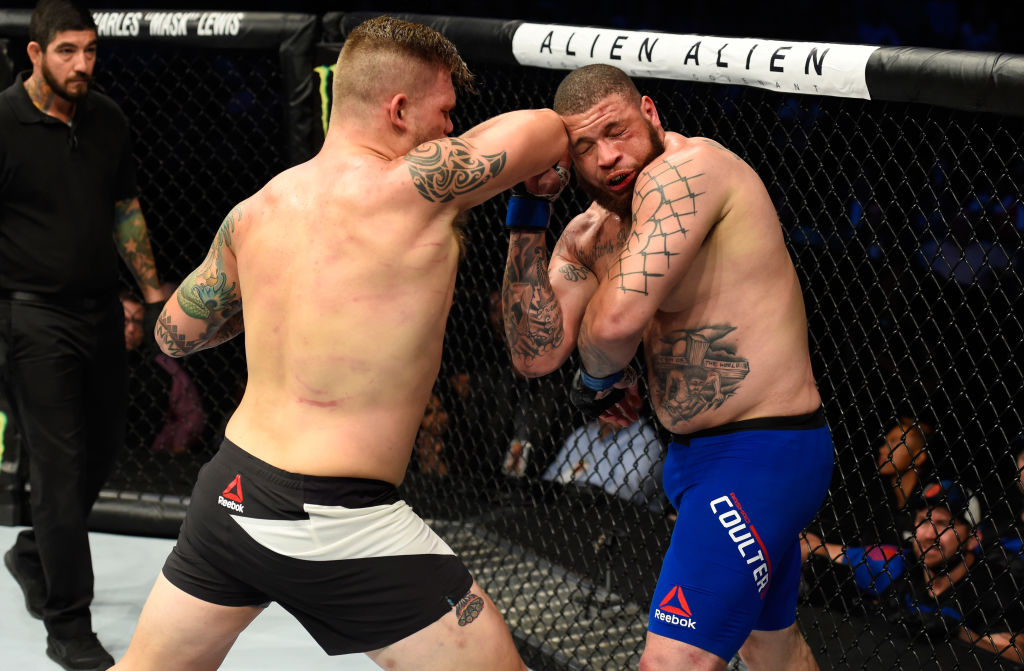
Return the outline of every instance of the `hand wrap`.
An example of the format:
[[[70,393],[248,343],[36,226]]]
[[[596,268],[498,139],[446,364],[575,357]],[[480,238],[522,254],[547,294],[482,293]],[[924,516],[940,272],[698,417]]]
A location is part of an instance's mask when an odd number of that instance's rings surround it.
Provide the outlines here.
[[[551,205],[560,195],[569,181],[571,171],[557,164],[552,169],[559,178],[559,186],[557,192],[550,194],[534,194],[525,187],[525,182],[513,186],[506,217],[506,228],[510,230],[543,231],[547,228],[551,213]]]
[[[588,419],[597,418],[608,409],[620,401],[625,396],[625,389],[612,386],[623,377],[624,370],[604,378],[595,378],[590,376],[580,367],[574,377],[570,391],[570,399],[574,406],[581,410]]]

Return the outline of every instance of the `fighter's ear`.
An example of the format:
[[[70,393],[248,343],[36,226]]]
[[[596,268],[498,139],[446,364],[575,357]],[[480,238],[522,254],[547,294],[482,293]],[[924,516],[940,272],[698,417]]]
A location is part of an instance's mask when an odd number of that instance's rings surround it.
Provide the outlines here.
[[[655,128],[661,130],[662,128],[661,122],[653,100],[648,96],[645,95],[641,97],[640,109],[645,118],[647,118]]]
[[[392,125],[402,132],[407,130],[408,99],[406,95],[401,93],[393,95],[388,104],[389,119]]]

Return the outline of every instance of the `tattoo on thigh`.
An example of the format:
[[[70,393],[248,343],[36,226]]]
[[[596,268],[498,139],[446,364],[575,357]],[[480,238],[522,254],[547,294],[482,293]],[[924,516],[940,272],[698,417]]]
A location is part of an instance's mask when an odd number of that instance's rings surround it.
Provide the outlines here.
[[[459,626],[465,626],[476,620],[480,615],[484,607],[484,602],[482,598],[472,593],[467,593],[455,606],[455,612],[458,618],[458,622]]]

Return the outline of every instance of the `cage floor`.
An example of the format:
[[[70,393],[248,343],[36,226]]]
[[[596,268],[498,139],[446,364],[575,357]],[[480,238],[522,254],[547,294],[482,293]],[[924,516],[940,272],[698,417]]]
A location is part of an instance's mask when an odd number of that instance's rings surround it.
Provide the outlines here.
[[[545,560],[471,522],[433,521],[430,525],[459,553],[476,579],[485,587],[508,621],[521,650],[539,651],[545,661],[534,668],[598,671],[620,671],[637,667],[646,631],[646,605],[626,602],[610,591]],[[933,671],[1015,669],[1022,668],[986,655],[971,655],[965,647],[901,645],[885,636],[867,634],[871,624],[859,618],[839,618],[821,609],[801,607],[801,618],[822,670],[901,671]],[[93,624],[102,642],[117,659],[126,650],[148,591],[172,546],[173,540],[92,532],[90,536],[96,577]],[[363,655],[328,657],[285,611],[273,604],[240,636],[221,668],[227,670],[290,671],[297,668],[306,670],[367,671],[379,668]],[[5,569],[0,569],[0,669],[58,669],[45,655],[45,632],[41,623],[27,615],[20,590]],[[0,526],[0,554],[12,545],[20,527]],[[728,670],[737,671],[745,668],[734,659]]]
[[[119,658],[126,650],[145,599],[172,545],[173,540],[98,533],[90,533],[95,575],[95,597],[92,609],[94,627],[100,639],[115,658]],[[226,671],[291,671],[295,669],[345,671],[380,671],[365,655],[327,656],[293,618],[277,605],[272,605],[244,631],[230,652],[221,668]],[[60,668],[45,655],[46,633],[41,622],[32,618],[25,609],[21,591],[5,568],[0,567],[0,669],[42,671]],[[0,526],[0,555],[13,544],[19,527]]]

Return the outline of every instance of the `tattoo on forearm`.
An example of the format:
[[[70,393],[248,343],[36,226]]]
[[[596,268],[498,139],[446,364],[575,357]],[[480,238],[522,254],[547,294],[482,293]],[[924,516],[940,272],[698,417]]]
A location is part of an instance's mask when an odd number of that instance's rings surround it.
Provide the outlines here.
[[[596,377],[603,377],[613,374],[623,367],[615,363],[602,351],[594,347],[589,340],[589,327],[585,321],[581,323],[577,343],[577,347],[584,370],[589,374]]]
[[[180,333],[177,325],[173,323],[170,317],[164,313],[159,317],[156,335],[160,342],[165,345],[165,349],[169,355],[178,357],[187,355],[193,351],[197,344],[195,341],[189,342],[184,333]]]
[[[643,174],[648,178],[634,195],[632,231],[616,262],[609,268],[609,279],[613,280],[623,292],[648,293],[650,280],[664,275],[677,253],[670,251],[675,237],[687,235],[686,218],[697,214],[697,200],[704,192],[697,187],[704,172],[690,172],[689,160],[679,164],[667,160],[645,170]],[[634,260],[637,256],[641,261],[638,269]]]
[[[735,337],[731,342],[722,339],[735,331],[736,327],[729,325],[708,325],[691,329],[681,329],[667,333],[650,348],[648,359],[650,393],[655,403],[677,422],[690,420],[698,415],[718,408],[736,393],[742,381],[749,373],[749,362],[736,354]]]
[[[489,155],[480,155],[470,143],[458,138],[450,138],[422,144],[411,151],[405,157],[414,184],[422,197],[433,202],[447,202],[458,196],[472,191],[499,175],[506,165],[506,152]]]
[[[133,198],[115,203],[115,239],[117,248],[140,288],[148,288],[159,289],[159,284],[152,249],[145,220],[137,198]]]
[[[528,362],[560,346],[564,340],[563,314],[548,278],[548,255],[543,236],[529,235],[512,237],[503,285],[503,318],[506,336],[513,356]]]

